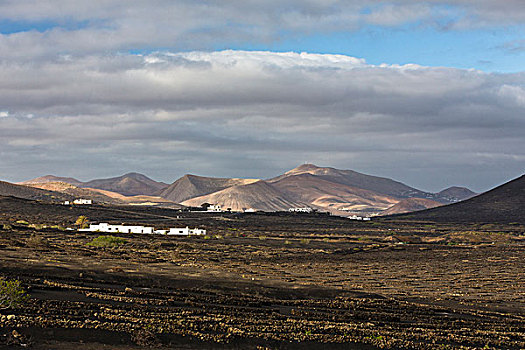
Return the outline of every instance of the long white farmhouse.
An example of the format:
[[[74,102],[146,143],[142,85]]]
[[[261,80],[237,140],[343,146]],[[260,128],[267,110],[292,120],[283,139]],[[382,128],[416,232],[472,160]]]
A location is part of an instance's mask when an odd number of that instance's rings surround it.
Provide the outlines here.
[[[96,232],[119,233],[128,233],[151,234],[176,235],[184,236],[197,235],[206,235],[206,230],[197,228],[191,230],[189,227],[181,228],[171,228],[168,230],[156,230],[152,227],[139,226],[111,225],[107,223],[102,223],[98,224],[90,224],[90,228],[80,229],[78,231],[89,232]]]
[[[137,226],[115,225],[111,225],[107,223],[101,223],[99,224],[90,224],[90,228],[80,229],[79,231],[97,232],[130,233],[154,234],[154,227]]]

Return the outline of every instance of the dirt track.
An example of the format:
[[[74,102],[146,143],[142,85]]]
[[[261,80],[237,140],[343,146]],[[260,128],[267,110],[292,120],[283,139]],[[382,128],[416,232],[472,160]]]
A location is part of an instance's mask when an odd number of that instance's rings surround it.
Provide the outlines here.
[[[525,348],[525,246],[517,228],[510,228],[511,234],[478,233],[474,238],[450,233],[448,226],[409,226],[401,223],[345,226],[339,219],[324,218],[325,224],[305,225],[311,219],[291,218],[258,218],[254,216],[244,221],[228,218],[207,219],[212,238],[179,238],[120,235],[128,242],[116,248],[98,248],[85,245],[98,235],[16,228],[0,232],[0,275],[21,279],[29,289],[31,299],[23,308],[2,313],[16,316],[1,318],[0,344],[30,344],[34,347],[47,349],[64,348],[126,348],[141,346],[176,348],[360,348],[485,348],[516,349]],[[397,236],[387,235],[393,229]]]

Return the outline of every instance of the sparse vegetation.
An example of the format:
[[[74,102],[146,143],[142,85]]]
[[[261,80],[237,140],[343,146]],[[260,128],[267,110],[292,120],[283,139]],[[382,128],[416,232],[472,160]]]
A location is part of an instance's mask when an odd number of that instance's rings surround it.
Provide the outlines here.
[[[28,222],[24,220],[20,220],[16,221],[16,224],[23,225],[29,225],[29,222]]]
[[[36,248],[42,248],[47,246],[48,244],[47,240],[44,238],[38,235],[33,234],[27,241],[26,243],[29,247]]]
[[[119,237],[111,236],[98,236],[90,242],[86,244],[86,245],[94,247],[114,247],[127,243],[127,240]]]
[[[37,230],[40,230],[47,227],[48,226],[46,226],[42,224],[29,224],[28,227],[33,228]]]
[[[89,221],[87,217],[82,215],[78,217],[75,223],[75,227],[76,226],[81,229],[86,228],[89,226]]]
[[[18,307],[22,304],[27,300],[27,296],[25,290],[21,286],[20,281],[16,280],[8,280],[0,277],[0,310],[5,309]]]

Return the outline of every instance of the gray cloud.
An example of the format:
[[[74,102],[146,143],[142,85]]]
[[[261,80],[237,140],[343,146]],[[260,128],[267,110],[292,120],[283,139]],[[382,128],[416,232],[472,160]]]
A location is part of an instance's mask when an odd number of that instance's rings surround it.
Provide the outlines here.
[[[393,177],[424,189],[435,190],[454,184],[471,186],[476,190],[483,190],[521,173],[525,164],[522,136],[525,132],[525,74],[488,74],[480,71],[416,66],[373,66],[360,59],[338,55],[232,51],[217,52],[157,53],[142,56],[128,54],[72,56],[37,62],[5,62],[0,65],[0,112],[0,178],[19,180],[47,173],[76,176],[82,179],[120,174],[128,171],[140,171],[162,180],[171,181],[186,172],[220,176],[269,177],[305,161]]]

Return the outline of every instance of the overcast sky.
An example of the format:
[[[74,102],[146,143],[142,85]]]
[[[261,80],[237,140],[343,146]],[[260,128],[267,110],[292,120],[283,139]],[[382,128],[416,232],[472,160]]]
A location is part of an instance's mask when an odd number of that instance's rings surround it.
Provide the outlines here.
[[[103,1],[0,1],[0,180],[19,181],[46,174],[75,177],[81,180],[117,176],[133,170],[170,183],[186,173],[226,177],[272,177],[305,162],[393,178],[423,190],[436,191],[452,185],[463,185],[480,192],[525,173],[525,3],[521,0],[338,1],[334,0],[196,1],[151,0]]]

